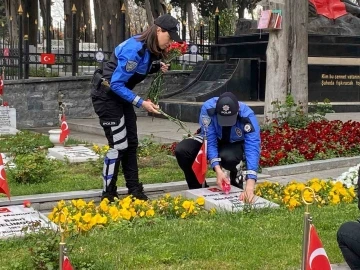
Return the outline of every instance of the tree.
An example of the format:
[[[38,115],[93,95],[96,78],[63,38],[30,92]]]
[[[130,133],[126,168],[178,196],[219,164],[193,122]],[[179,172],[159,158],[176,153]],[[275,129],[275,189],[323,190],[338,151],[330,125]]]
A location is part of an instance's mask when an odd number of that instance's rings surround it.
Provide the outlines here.
[[[9,18],[9,36],[10,40],[8,40],[12,43],[11,45],[17,44],[19,36],[18,35],[18,23],[17,21],[18,15],[19,1],[17,0],[5,0],[5,7],[6,17]]]
[[[274,117],[271,111],[273,111],[273,107],[272,103],[277,101],[282,103],[285,101],[288,91],[288,86],[289,64],[288,60],[289,44],[289,27],[291,19],[289,12],[290,10],[289,6],[292,0],[284,0],[285,4],[279,6],[283,13],[283,29],[279,31],[273,31],[269,33],[269,40],[266,55],[266,61],[267,65],[266,74],[266,83],[265,98],[264,115],[266,119],[271,121]]]
[[[22,0],[22,6],[24,11],[24,15],[23,26],[24,31],[23,33],[28,35],[29,45],[33,45],[36,46],[37,44],[37,39],[38,23],[37,25],[38,19],[38,1],[30,1]]]

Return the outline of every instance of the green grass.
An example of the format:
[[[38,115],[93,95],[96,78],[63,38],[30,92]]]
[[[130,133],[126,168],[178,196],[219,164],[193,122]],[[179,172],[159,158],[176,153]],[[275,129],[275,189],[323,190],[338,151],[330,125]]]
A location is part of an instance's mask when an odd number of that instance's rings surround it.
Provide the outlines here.
[[[161,219],[151,222],[126,226],[119,226],[113,225],[106,229],[94,231],[87,235],[79,237],[73,249],[69,255],[74,264],[78,265],[82,262],[94,262],[94,269],[116,270],[121,269],[221,269],[264,270],[300,269],[303,217],[304,208],[291,212],[282,208],[274,210],[267,209],[248,213],[220,213],[213,215],[207,215],[187,220],[167,219]],[[331,263],[339,263],[344,261],[336,242],[336,231],[343,222],[354,219],[359,215],[355,204],[349,205],[330,206],[322,208],[311,207],[310,211],[315,225]],[[32,246],[33,242],[20,239],[0,241],[0,270],[32,269],[28,248]],[[20,264],[20,268],[13,267]]]
[[[72,191],[98,189],[102,189],[102,180],[101,176],[102,170],[102,159],[95,162],[78,163],[54,162],[54,170],[47,181],[29,184],[22,184],[15,182],[10,172],[6,175],[12,196]],[[184,176],[175,159],[168,156],[166,152],[160,150],[160,146],[147,139],[142,142],[144,146],[138,149],[139,180],[145,184],[156,183],[161,183],[184,180]],[[36,147],[41,146],[47,148],[52,146],[47,136],[30,132],[25,132],[17,136],[5,137],[0,141],[0,152],[21,153],[33,152]],[[120,171],[118,181],[118,187],[125,186],[124,177]],[[69,139],[67,145],[82,143],[78,141]],[[214,177],[215,173],[209,170],[207,176]],[[0,193],[0,197],[5,196]]]

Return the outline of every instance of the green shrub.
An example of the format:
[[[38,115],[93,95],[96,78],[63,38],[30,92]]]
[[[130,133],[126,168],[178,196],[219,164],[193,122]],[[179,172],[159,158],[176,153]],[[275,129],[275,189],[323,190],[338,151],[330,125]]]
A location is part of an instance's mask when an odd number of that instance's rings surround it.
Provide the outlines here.
[[[14,162],[17,167],[9,170],[9,175],[15,182],[23,184],[30,184],[48,181],[52,176],[53,171],[56,169],[58,162],[53,160],[48,159],[44,151],[35,151],[37,152],[18,155],[14,156]]]

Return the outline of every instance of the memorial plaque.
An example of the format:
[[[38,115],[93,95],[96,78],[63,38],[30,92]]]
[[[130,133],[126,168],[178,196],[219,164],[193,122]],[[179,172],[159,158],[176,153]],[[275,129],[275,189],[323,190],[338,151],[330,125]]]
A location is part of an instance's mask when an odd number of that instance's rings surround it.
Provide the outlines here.
[[[49,148],[49,155],[57,159],[65,161],[66,160],[70,160],[68,161],[72,163],[79,162],[85,162],[91,160],[96,160],[100,157],[95,152],[83,146],[75,146],[73,147],[61,147]]]
[[[243,211],[244,207],[248,207],[244,202],[239,200],[239,196],[243,191],[237,187],[231,186],[231,191],[227,195],[221,190],[217,187],[204,188],[198,189],[189,190],[185,191],[185,197],[196,200],[197,198],[202,197],[205,199],[205,209],[209,210],[213,208],[217,210],[224,211],[229,211],[233,212],[238,211]],[[250,206],[250,207],[254,208],[279,207],[279,205],[257,196],[255,196],[254,201]]]
[[[0,106],[0,135],[4,135],[15,134],[19,131],[16,128],[16,111],[14,108],[10,108],[5,106]]]
[[[56,229],[56,225],[54,223],[50,222],[48,218],[44,215],[31,207],[25,207],[21,205],[16,205],[14,206],[10,206],[0,207],[0,239],[9,237],[20,236],[24,234],[24,228],[36,222],[41,226],[37,226],[37,230],[40,228],[47,228]]]

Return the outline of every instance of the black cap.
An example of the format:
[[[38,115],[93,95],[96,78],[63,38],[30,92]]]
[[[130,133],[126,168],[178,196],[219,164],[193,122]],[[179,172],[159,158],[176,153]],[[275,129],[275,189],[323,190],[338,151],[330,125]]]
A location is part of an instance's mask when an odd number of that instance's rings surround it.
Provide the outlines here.
[[[165,14],[155,19],[154,24],[160,27],[168,32],[172,40],[173,40],[176,42],[182,42],[182,41],[178,33],[179,29],[179,23],[175,18],[168,14]]]
[[[221,126],[232,126],[236,123],[239,110],[239,105],[238,101],[236,97],[233,93],[230,92],[226,92],[221,95],[220,95],[216,104],[216,109],[218,124]]]

